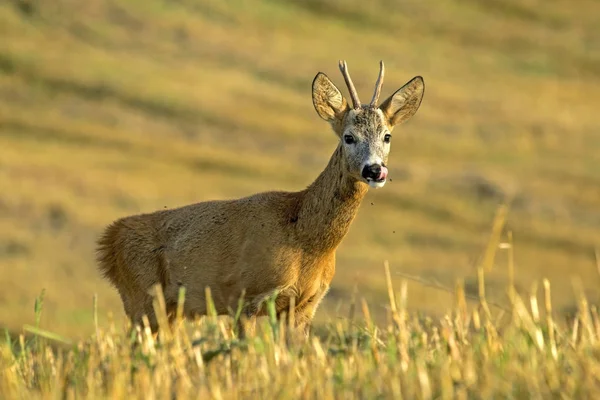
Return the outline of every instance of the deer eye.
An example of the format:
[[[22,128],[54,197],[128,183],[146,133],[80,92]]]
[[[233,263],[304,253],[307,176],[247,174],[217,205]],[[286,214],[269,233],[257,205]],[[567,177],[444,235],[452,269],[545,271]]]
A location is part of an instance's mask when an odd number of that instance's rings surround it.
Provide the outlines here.
[[[351,144],[355,143],[355,140],[353,136],[351,135],[344,135],[344,142],[347,144]]]
[[[391,139],[391,135],[390,134],[386,134],[384,137],[384,142],[386,143],[390,143]]]

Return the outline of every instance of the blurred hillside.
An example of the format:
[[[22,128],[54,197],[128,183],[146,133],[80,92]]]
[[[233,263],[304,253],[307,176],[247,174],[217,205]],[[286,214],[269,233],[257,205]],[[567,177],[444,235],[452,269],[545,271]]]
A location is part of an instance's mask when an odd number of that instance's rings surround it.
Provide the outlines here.
[[[43,287],[47,289],[44,324],[61,333],[79,334],[90,326],[93,293],[97,293],[103,317],[111,310],[118,319],[124,314],[116,292],[98,276],[94,261],[95,240],[101,229],[117,217],[216,198],[230,198],[270,189],[300,190],[319,174],[336,146],[335,136],[313,110],[309,86],[318,70],[326,73],[345,90],[336,62],[346,59],[360,95],[371,96],[380,58],[387,64],[383,98],[417,75],[424,75],[427,88],[422,108],[411,121],[396,130],[390,161],[391,182],[381,190],[370,192],[347,239],[340,248],[334,285],[317,317],[322,321],[343,312],[356,282],[359,291],[375,308],[385,297],[382,261],[389,260],[394,278],[406,274],[452,289],[457,278],[465,278],[467,290],[476,295],[476,266],[488,240],[495,211],[508,198],[513,199],[506,227],[514,233],[518,287],[527,292],[533,282],[547,276],[552,281],[555,307],[567,311],[573,303],[571,276],[580,276],[592,301],[600,301],[599,280],[593,250],[600,245],[600,43],[600,2],[582,0],[575,6],[569,0],[456,0],[432,3],[418,1],[264,0],[172,0],[12,0],[0,2],[0,325],[15,329],[33,320],[33,300]],[[409,307],[427,312],[445,312],[453,295],[413,281],[409,285]],[[506,250],[499,250],[496,265],[487,279],[489,297],[504,303]]]

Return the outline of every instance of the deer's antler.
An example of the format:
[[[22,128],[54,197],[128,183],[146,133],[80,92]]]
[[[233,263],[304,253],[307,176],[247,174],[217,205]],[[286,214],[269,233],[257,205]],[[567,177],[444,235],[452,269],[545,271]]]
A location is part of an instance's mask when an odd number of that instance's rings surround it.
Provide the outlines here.
[[[347,66],[346,61],[340,61],[339,64],[340,71],[342,72],[344,78],[350,94],[353,104],[354,109],[360,109],[361,105],[357,92],[351,79],[348,70]]]
[[[380,62],[380,70],[379,75],[377,80],[373,97],[370,104],[374,108],[377,104],[381,91],[383,83],[384,75],[384,64],[382,60]]]

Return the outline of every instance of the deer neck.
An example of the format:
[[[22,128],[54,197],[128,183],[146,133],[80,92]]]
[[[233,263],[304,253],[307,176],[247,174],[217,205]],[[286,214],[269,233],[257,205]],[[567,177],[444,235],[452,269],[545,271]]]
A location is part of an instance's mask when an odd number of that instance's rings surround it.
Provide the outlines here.
[[[326,168],[308,188],[304,190],[296,222],[299,235],[304,245],[313,252],[320,252],[327,253],[335,250],[347,233],[351,224],[368,189],[367,185],[348,175],[345,171],[345,162],[341,145],[339,145],[332,156]]]

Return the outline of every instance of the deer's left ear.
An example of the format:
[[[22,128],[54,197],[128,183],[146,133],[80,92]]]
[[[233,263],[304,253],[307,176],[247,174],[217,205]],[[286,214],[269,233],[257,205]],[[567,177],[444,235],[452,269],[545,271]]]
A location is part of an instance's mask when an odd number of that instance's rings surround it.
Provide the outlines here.
[[[380,105],[380,108],[386,117],[390,128],[403,122],[409,119],[415,114],[419,107],[423,98],[424,92],[424,80],[420,75],[411,80],[393,94]]]
[[[316,111],[321,118],[331,123],[342,118],[348,107],[347,101],[336,86],[331,81],[324,73],[318,73],[315,78],[312,85],[312,93],[313,103]]]

